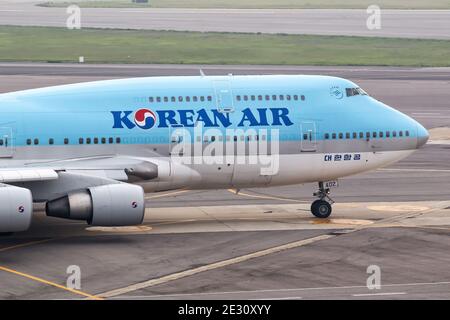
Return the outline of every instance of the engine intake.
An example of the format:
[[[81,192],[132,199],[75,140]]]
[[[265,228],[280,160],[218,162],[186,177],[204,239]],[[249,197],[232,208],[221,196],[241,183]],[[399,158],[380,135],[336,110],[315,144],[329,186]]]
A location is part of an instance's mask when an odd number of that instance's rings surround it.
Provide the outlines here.
[[[14,187],[15,186],[0,185],[0,233],[5,233],[26,231],[29,227],[32,219],[33,205],[32,195],[30,190],[24,188]]]
[[[48,216],[76,220],[84,220],[89,224],[95,226],[128,226],[141,224],[143,220],[145,211],[145,202],[143,189],[141,187],[129,184],[113,184],[89,188],[90,189],[72,192],[65,196],[54,200],[48,201],[46,205],[46,212]]]

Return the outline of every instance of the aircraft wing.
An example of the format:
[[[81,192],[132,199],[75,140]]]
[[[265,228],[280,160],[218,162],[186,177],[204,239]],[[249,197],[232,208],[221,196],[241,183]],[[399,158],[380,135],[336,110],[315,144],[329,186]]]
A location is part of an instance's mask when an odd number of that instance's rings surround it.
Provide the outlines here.
[[[110,179],[120,181],[127,181],[131,178],[141,180],[150,180],[158,177],[158,171],[159,167],[168,167],[167,161],[155,160],[144,158],[138,158],[115,156],[103,156],[101,157],[77,158],[73,159],[44,162],[29,163],[22,167],[18,168],[4,168],[0,169],[0,182],[7,183],[41,181],[53,180],[58,179],[60,172],[80,174]]]
[[[90,225],[101,226],[119,226],[134,225],[142,223],[145,210],[145,202],[144,191],[141,186],[125,182],[133,182],[148,181],[157,178],[160,171],[166,174],[170,165],[167,160],[116,156],[105,156],[64,160],[28,163],[12,168],[0,168],[0,201],[6,209],[0,212],[0,233],[16,232],[27,230],[31,223],[33,207],[32,202],[46,202],[46,215],[54,217],[87,221]]]
[[[58,174],[55,170],[51,169],[41,168],[18,168],[6,169],[2,168],[0,171],[0,182],[5,183],[23,182],[38,181],[42,181],[58,179]]]

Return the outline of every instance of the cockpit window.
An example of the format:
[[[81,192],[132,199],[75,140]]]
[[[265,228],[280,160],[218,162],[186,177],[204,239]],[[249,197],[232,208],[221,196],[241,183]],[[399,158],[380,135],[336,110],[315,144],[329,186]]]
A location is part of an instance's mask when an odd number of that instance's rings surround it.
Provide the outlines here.
[[[358,95],[367,95],[367,93],[362,89],[358,87],[356,88],[346,88],[346,93],[347,97],[350,97]]]

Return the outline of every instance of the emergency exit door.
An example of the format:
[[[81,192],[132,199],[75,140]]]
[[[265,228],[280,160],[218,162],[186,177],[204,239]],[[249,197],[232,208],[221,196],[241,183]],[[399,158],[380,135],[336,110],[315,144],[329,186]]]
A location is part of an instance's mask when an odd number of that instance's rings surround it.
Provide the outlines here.
[[[301,122],[301,151],[304,152],[314,152],[317,150],[316,133],[316,123],[311,121]]]
[[[219,112],[230,112],[234,111],[233,97],[230,80],[214,80],[213,84],[215,95],[216,107]]]
[[[10,127],[0,127],[0,158],[5,158],[12,157],[14,152],[13,140],[12,135],[12,128]]]

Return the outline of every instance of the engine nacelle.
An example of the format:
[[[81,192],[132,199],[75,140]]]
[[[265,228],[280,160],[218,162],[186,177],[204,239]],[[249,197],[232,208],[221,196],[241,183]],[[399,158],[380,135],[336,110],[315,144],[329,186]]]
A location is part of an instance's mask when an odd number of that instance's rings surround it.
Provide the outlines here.
[[[47,202],[46,207],[46,212],[48,216],[77,220],[83,220],[94,226],[128,226],[141,224],[143,220],[145,211],[145,201],[143,189],[139,186],[128,184],[113,184],[95,187],[84,190],[72,192],[63,197]]]
[[[32,219],[33,203],[31,191],[27,189],[6,185],[0,185],[0,233],[5,233],[25,231],[29,228]]]

